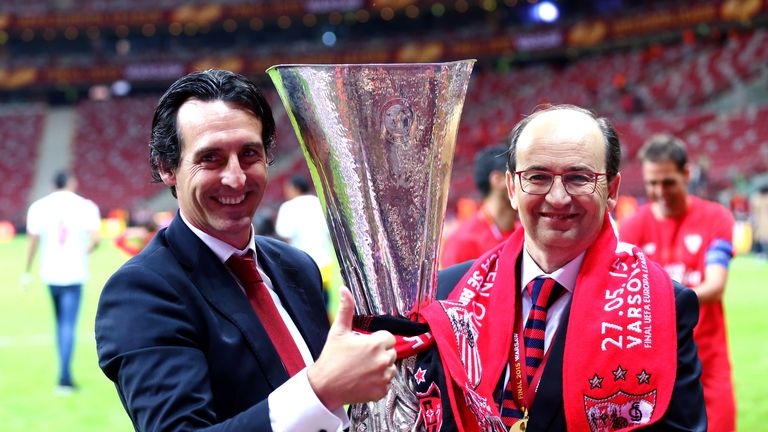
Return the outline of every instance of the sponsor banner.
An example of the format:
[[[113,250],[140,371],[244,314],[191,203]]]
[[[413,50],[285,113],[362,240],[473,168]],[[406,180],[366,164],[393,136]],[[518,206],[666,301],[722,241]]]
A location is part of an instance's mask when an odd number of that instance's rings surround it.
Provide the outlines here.
[[[184,74],[187,69],[181,62],[171,62],[165,63],[155,62],[153,63],[141,63],[126,65],[123,71],[123,78],[130,81],[144,81],[167,80],[175,80]]]
[[[12,90],[27,87],[33,85],[38,78],[38,72],[35,68],[29,67],[24,67],[11,70],[2,68],[0,68],[0,89],[8,90]]]
[[[564,37],[561,28],[554,28],[549,30],[535,32],[519,35],[514,38],[514,44],[518,51],[537,51],[554,49],[559,48],[563,45]]]
[[[123,78],[123,71],[121,66],[99,66],[90,68],[66,67],[56,67],[39,70],[41,80],[57,84],[81,84],[110,83],[119,80]]]
[[[662,8],[651,11],[617,17],[610,19],[589,19],[579,22],[568,29],[566,39],[569,46],[589,46],[624,38],[644,35],[685,28],[691,28],[701,24],[721,23],[737,21],[742,22],[748,22],[758,16],[768,12],[768,0],[723,0],[719,1],[702,2],[675,7]]]
[[[317,14],[328,13],[336,11],[351,11],[361,9],[366,6],[364,0],[306,0],[304,7],[307,12]]]
[[[12,16],[7,28],[18,30],[30,29],[34,30],[53,29],[61,29],[69,27],[83,28],[90,27],[108,28],[121,25],[128,26],[140,26],[147,24],[170,23],[169,17],[170,13],[162,11],[125,11],[109,13],[105,12],[97,12],[80,11],[67,14],[28,16]]]
[[[339,11],[369,10],[374,13],[384,8],[398,10],[413,5],[428,9],[433,2],[425,0],[286,0],[280,2],[244,3],[237,5],[183,5],[174,9],[102,11],[77,10],[39,15],[0,14],[0,28],[21,31],[27,29],[33,30],[95,27],[110,28],[119,26],[140,27],[147,24],[166,25],[173,23],[211,25],[229,18],[246,20],[257,17],[263,20],[275,19],[281,16],[299,17],[308,13],[322,14]],[[591,28],[597,20],[607,26],[610,37],[618,38],[655,32],[717,21],[747,21],[768,10],[768,0],[715,0],[697,2],[680,6],[661,7],[649,12],[637,13],[614,17],[609,20],[588,19],[569,28],[567,32],[582,31],[584,24]],[[536,38],[538,30],[523,36]],[[556,36],[548,35],[550,39]]]
[[[487,56],[491,55],[512,54],[515,50],[515,40],[507,35],[497,36],[485,39],[477,38],[461,40],[455,40],[445,41],[446,46],[446,53],[452,58],[470,58]]]

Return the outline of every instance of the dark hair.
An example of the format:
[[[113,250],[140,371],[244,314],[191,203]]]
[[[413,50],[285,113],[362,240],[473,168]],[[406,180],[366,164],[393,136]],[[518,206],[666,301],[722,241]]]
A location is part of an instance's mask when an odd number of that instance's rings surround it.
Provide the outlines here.
[[[160,171],[174,171],[180,163],[181,149],[180,136],[177,125],[177,115],[180,108],[187,100],[194,99],[205,101],[223,101],[237,104],[257,117],[262,122],[262,138],[266,153],[271,164],[272,158],[271,152],[275,141],[275,124],[271,109],[265,97],[256,85],[244,76],[229,71],[212,69],[186,75],[172,84],[160,99],[154,113],[150,143],[150,160],[153,182],[162,182]],[[171,187],[172,195],[176,196],[175,187]]]
[[[254,215],[253,220],[254,229],[256,234],[259,235],[276,238],[274,215],[273,211],[269,209],[258,209]]]
[[[302,194],[306,194],[310,190],[307,178],[301,175],[294,175],[289,178],[289,183],[294,187]]]
[[[686,147],[682,140],[670,134],[657,134],[649,138],[643,145],[638,153],[638,157],[641,161],[657,163],[670,161],[674,163],[679,171],[683,171],[686,165],[688,160]]]
[[[474,178],[475,184],[478,190],[485,198],[490,192],[490,186],[489,176],[494,171],[506,172],[506,155],[507,147],[504,145],[495,145],[481,150],[476,154],[474,164]]]
[[[516,148],[518,140],[523,130],[530,122],[535,117],[543,113],[559,110],[570,110],[582,113],[587,115],[596,121],[605,141],[606,149],[606,172],[608,181],[610,181],[618,174],[621,160],[621,147],[618,135],[612,123],[606,117],[599,117],[592,111],[578,106],[567,104],[545,106],[536,110],[516,124],[510,134],[507,168],[511,172],[516,171]]]
[[[56,189],[62,189],[66,186],[68,181],[70,177],[69,172],[65,170],[57,171],[54,176],[53,181]]]

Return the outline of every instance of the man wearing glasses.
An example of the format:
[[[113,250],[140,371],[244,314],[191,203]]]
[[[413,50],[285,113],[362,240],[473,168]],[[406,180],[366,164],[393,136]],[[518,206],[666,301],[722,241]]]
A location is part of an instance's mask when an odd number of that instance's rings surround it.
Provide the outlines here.
[[[647,260],[640,249],[618,241],[608,213],[614,208],[620,185],[620,144],[611,123],[587,110],[566,104],[541,109],[518,123],[511,133],[506,181],[511,203],[518,213],[523,229],[473,262],[450,267],[439,275],[439,298],[446,298],[427,307],[423,313],[438,347],[421,355],[414,370],[414,380],[421,410],[419,421],[431,431],[473,430],[588,431],[634,430],[706,431],[706,417],[700,377],[701,368],[692,334],[698,315],[696,296],[671,280],[659,265]]]

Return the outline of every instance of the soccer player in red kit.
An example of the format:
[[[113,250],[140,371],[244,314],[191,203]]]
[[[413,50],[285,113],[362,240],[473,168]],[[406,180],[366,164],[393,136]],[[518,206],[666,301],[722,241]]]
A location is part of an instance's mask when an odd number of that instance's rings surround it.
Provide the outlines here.
[[[484,149],[475,156],[474,177],[475,185],[483,197],[482,203],[475,215],[465,221],[445,239],[440,260],[440,267],[444,268],[473,259],[478,258],[495,246],[507,239],[518,225],[517,220],[517,213],[512,207],[509,200],[506,183],[506,157],[507,147],[503,145],[496,145]]]
[[[735,430],[735,401],[722,300],[727,279],[729,262],[733,255],[732,238],[734,219],[730,212],[721,205],[688,194],[689,171],[686,148],[680,139],[668,135],[657,135],[648,140],[640,151],[645,188],[650,202],[639,208],[635,214],[622,222],[620,229],[620,240],[641,246],[649,257],[663,265],[672,278],[695,290],[700,302],[700,318],[694,334],[703,368],[702,377],[709,430],[727,432]]]

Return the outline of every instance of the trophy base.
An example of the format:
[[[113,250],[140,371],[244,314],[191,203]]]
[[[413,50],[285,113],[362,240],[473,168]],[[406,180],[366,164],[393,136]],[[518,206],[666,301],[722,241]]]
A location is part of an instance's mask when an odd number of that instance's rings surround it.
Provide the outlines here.
[[[389,393],[379,401],[362,404],[353,404],[351,410],[351,419],[350,432],[414,432],[419,431],[417,421],[419,414],[419,405],[415,395],[415,390],[411,379],[413,375],[416,357],[412,356],[399,361],[395,364],[397,372],[391,384]]]

